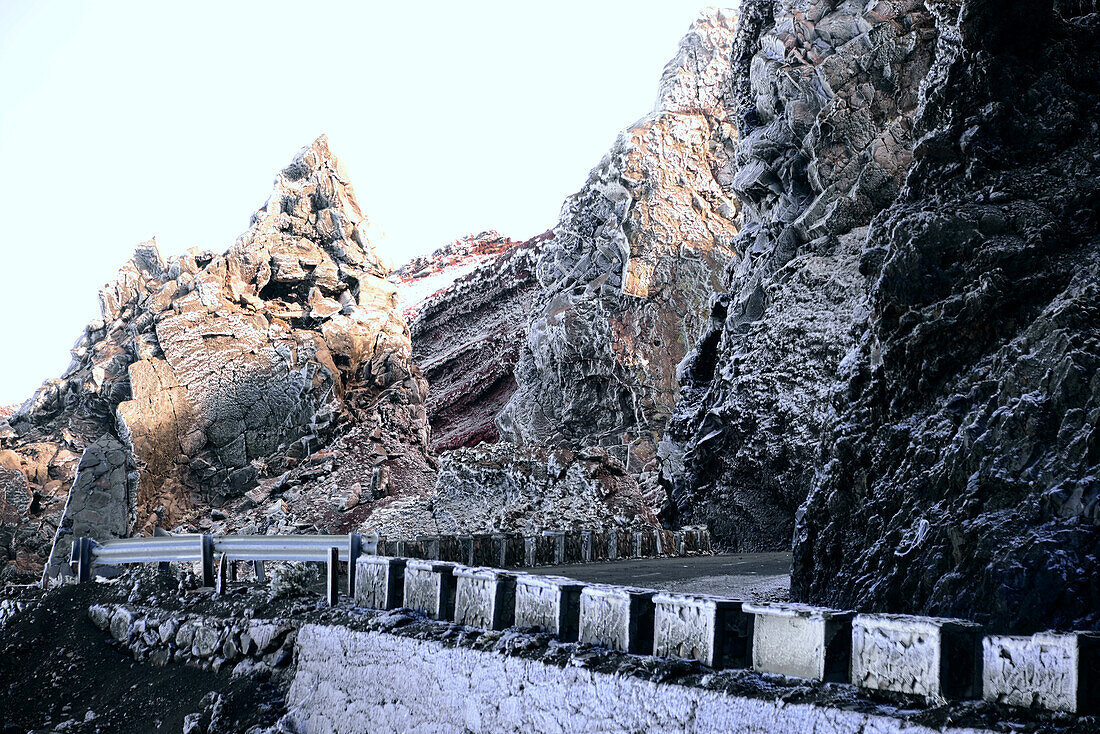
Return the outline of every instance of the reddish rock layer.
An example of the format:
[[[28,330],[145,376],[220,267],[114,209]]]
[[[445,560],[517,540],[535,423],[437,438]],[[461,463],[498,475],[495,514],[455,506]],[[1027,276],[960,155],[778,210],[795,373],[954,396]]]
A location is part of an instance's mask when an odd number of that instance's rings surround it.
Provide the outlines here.
[[[432,449],[439,451],[499,441],[495,418],[517,388],[513,374],[538,286],[534,268],[550,233],[520,243],[490,231],[458,240],[425,258],[418,258],[393,274],[402,310],[410,321],[414,364],[418,365],[431,385],[426,404],[432,428]]]

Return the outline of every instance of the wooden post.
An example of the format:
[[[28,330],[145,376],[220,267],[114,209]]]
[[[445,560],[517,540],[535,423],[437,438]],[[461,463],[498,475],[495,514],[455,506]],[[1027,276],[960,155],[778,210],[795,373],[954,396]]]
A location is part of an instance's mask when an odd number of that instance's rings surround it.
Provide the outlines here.
[[[237,570],[236,561],[232,560],[229,560],[228,575],[228,580],[234,583],[237,579]]]
[[[354,596],[355,591],[356,571],[356,566],[357,560],[362,551],[362,539],[360,534],[352,532],[349,536],[348,584],[348,588],[347,592],[349,596]]]
[[[260,560],[254,560],[253,563],[254,571],[257,578],[257,581],[262,582],[266,581],[266,577],[264,565],[264,561]]]
[[[336,547],[331,547],[328,554],[327,575],[327,601],[329,606],[335,606],[338,599],[338,577],[339,549]]]
[[[211,535],[207,534],[200,535],[201,549],[202,583],[203,587],[215,587],[213,548],[213,540]]]

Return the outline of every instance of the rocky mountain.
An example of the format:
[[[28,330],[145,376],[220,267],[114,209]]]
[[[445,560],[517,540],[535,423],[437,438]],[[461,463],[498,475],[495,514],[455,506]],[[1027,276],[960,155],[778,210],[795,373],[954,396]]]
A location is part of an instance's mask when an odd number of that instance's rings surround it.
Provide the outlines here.
[[[412,364],[408,328],[397,309],[396,294],[368,239],[366,222],[347,177],[323,137],[302,151],[277,178],[273,193],[247,230],[224,255],[198,250],[165,262],[153,241],[140,246],[114,282],[100,292],[102,318],[91,323],[73,348],[73,362],[61,379],[49,381],[11,417],[5,453],[5,505],[21,506],[27,491],[35,496],[6,550],[17,574],[40,565],[56,530],[53,573],[68,559],[67,541],[74,531],[102,537],[149,533],[154,528],[209,526],[212,507],[228,527],[250,521],[240,505],[263,478],[286,474],[282,487],[321,444],[337,434],[358,444],[345,473],[382,495],[391,487],[422,492],[434,484],[434,470],[426,456],[429,431],[422,399],[428,386]],[[258,526],[331,526],[331,497],[299,497],[298,509],[267,496],[260,503],[280,503]],[[312,494],[332,495],[339,487],[313,480]],[[28,482],[25,488],[9,474],[14,468]]]
[[[739,111],[732,189],[743,207],[744,225],[733,245],[742,256],[729,268],[725,290],[713,302],[708,331],[681,366],[682,396],[662,447],[663,471],[681,519],[710,523],[713,534],[729,547],[744,550],[781,550],[790,546],[796,510],[807,495],[817,470],[817,457],[831,411],[829,397],[842,360],[858,339],[856,323],[867,310],[867,289],[859,268],[862,243],[872,216],[896,197],[911,163],[920,83],[929,70],[937,35],[932,16],[922,2],[818,2],[744,2],[733,52],[734,85],[727,103]]]
[[[496,421],[502,438],[519,444],[579,450],[591,446],[603,447],[620,459],[654,494],[656,447],[679,392],[675,367],[705,328],[710,294],[720,285],[723,268],[736,256],[733,244],[740,218],[739,205],[732,196],[734,129],[727,91],[732,82],[730,60],[734,15],[711,9],[692,26],[662,76],[656,109],[623,132],[580,190],[565,202],[558,222],[538,261],[536,272],[540,288],[515,372],[517,388]],[[654,496],[655,507],[664,505],[659,493]]]
[[[743,207],[743,229],[734,244],[741,257],[728,268],[726,290],[714,297],[709,329],[681,365],[681,398],[658,453],[680,520],[705,521],[727,548],[784,548],[795,535],[793,597],[839,607],[968,617],[1003,631],[1032,631],[1050,626],[1092,628],[1100,625],[1097,412],[1098,170],[1097,16],[1089,3],[894,0],[874,3],[769,1],[743,2],[732,58],[738,134],[732,189]]]
[[[376,259],[346,174],[320,138],[279,175],[272,197],[225,255],[196,251],[165,262],[152,242],[142,246],[101,298],[103,314],[73,348],[73,366],[0,424],[0,579],[28,579],[37,573],[56,534],[59,558],[71,533],[123,535],[168,528],[279,532],[376,528],[393,537],[476,531],[704,523],[725,549],[794,551],[793,597],[834,606],[969,617],[1000,631],[1100,627],[1100,432],[1100,82],[1100,19],[1095,2],[1065,0],[743,0],[737,14],[709,9],[694,23],[662,76],[656,108],[621,134],[547,234],[520,243],[489,231],[457,241],[390,274]]]
[[[413,358],[431,384],[426,403],[432,430],[432,450],[441,451],[499,441],[495,418],[516,390],[514,370],[539,286],[535,273],[538,258],[550,237],[549,232],[521,243],[490,231],[464,238],[434,252],[430,257],[415,259],[393,273],[391,280],[396,284],[400,306],[410,323]]]
[[[793,592],[802,598],[861,607],[968,616],[998,629],[1029,632],[1050,627],[1100,627],[1100,127],[1100,21],[1095,4],[1021,0],[931,4],[939,41],[933,65],[923,82],[917,115],[915,161],[899,197],[874,220],[861,249],[860,267],[871,286],[858,340],[844,360],[818,478],[800,515],[796,538]]]

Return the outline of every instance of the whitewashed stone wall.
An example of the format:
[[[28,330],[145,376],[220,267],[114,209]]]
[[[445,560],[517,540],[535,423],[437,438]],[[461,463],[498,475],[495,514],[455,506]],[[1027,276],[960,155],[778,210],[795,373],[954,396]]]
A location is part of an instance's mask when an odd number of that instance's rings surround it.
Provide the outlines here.
[[[762,734],[829,734],[858,731],[880,734],[929,734],[942,731],[954,734],[975,734],[981,730],[966,728],[934,730],[883,716],[814,706],[743,698],[715,691],[605,674],[577,667],[558,668],[545,663],[375,632],[356,632],[344,628],[306,625],[298,636],[298,670],[288,696],[288,724],[303,734],[339,734],[345,732],[440,734],[475,732],[628,732],[649,731]]]

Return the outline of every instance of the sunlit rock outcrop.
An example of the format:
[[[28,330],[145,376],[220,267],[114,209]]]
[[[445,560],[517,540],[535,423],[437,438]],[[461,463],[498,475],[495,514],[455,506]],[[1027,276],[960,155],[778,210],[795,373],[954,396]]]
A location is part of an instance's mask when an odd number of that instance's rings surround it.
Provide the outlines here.
[[[367,485],[388,462],[404,466],[400,491],[421,492],[434,484],[434,470],[426,457],[429,430],[423,404],[427,384],[412,364],[408,328],[397,307],[396,292],[369,241],[366,223],[345,172],[322,137],[305,149],[277,177],[273,194],[246,231],[224,255],[195,250],[165,262],[153,241],[142,245],[100,296],[102,318],[90,324],[73,350],[74,362],[61,379],[48,382],[10,419],[13,453],[20,457],[24,477],[42,489],[57,480],[42,508],[42,526],[68,535],[75,518],[61,519],[59,501],[71,480],[75,455],[110,434],[122,442],[137,476],[125,533],[111,526],[108,535],[148,533],[155,527],[211,527],[210,508],[218,508],[224,530],[254,519],[254,532],[270,525],[285,530],[332,526],[337,485],[323,481],[319,471],[308,476],[310,492],[299,493],[297,502],[268,497],[261,504],[280,502],[279,511],[253,518],[240,510],[246,493],[298,467],[318,446],[338,435],[358,436],[358,452],[344,464],[342,478]],[[67,502],[71,509],[85,506],[79,477]]]
[[[734,18],[728,11],[708,11],[692,26],[662,77],[656,109],[623,132],[580,190],[564,203],[560,219],[538,262],[539,295],[515,373],[518,388],[497,420],[501,438],[522,444],[579,449],[590,445],[608,448],[653,490],[655,448],[679,392],[675,367],[705,328],[708,302],[726,264],[735,256],[734,240],[740,219],[738,203],[732,196],[735,110],[729,105],[730,63]],[[664,505],[659,492],[652,500],[657,507]]]

